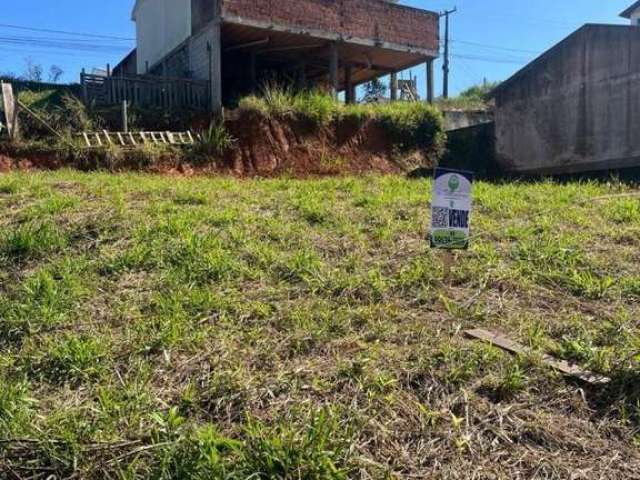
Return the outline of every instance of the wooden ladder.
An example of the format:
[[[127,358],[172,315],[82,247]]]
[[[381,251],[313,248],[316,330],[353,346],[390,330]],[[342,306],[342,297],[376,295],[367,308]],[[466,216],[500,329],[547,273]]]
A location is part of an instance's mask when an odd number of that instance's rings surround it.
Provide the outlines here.
[[[192,145],[196,142],[193,135],[190,131],[182,132],[172,132],[168,131],[160,132],[156,131],[124,132],[111,132],[105,130],[97,132],[83,132],[78,135],[84,140],[86,148],[97,148],[109,146],[116,146],[126,148],[132,148],[141,145],[151,144],[158,145],[170,145],[181,146]]]

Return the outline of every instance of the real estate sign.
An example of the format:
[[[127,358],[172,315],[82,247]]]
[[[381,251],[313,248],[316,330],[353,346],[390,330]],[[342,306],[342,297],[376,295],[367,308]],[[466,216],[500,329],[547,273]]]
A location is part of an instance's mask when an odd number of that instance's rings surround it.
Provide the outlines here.
[[[437,168],[435,174],[434,189],[432,203],[431,234],[431,247],[442,249],[465,249],[469,247],[470,231],[470,216],[472,204],[472,194],[473,173],[463,171]]]

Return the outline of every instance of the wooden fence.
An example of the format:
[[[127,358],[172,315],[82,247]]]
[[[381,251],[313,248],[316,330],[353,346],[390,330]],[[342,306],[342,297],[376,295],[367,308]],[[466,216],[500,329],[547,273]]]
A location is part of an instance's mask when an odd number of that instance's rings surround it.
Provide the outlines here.
[[[81,78],[82,91],[85,103],[93,103],[99,106],[119,105],[126,101],[135,106],[171,109],[176,108],[187,108],[199,110],[204,110],[208,108],[208,82],[188,79],[150,76],[124,77],[105,76],[82,73]]]

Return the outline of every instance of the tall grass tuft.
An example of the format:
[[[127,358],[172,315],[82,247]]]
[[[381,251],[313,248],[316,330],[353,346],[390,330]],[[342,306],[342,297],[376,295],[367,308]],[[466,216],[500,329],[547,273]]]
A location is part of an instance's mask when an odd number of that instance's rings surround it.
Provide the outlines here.
[[[230,133],[222,122],[214,122],[212,121],[207,130],[201,132],[196,143],[192,146],[191,153],[194,157],[201,158],[201,157],[208,158],[214,156],[222,156],[227,150],[233,146],[236,140]]]

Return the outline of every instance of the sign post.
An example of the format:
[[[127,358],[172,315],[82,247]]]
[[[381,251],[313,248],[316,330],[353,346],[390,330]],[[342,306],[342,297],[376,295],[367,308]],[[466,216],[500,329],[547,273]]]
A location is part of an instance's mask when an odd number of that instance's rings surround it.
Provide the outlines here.
[[[444,250],[444,278],[449,277],[454,259],[453,254],[454,250],[468,249],[470,241],[470,216],[472,204],[472,195],[473,173],[465,171],[437,168],[435,172],[434,186],[432,202],[430,243],[432,248]]]

